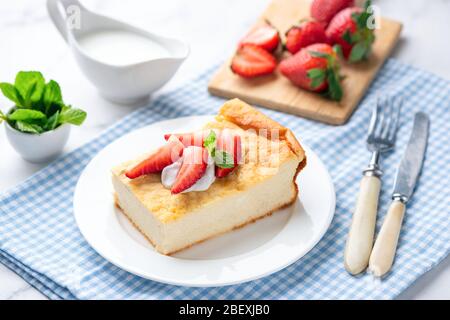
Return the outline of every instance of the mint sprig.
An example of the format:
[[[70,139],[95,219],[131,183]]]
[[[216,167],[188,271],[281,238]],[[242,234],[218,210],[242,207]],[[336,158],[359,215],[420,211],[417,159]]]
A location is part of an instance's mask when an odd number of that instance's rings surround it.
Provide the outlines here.
[[[46,115],[40,111],[36,110],[28,109],[16,109],[16,110],[9,114],[8,118],[9,120],[18,121],[39,120],[43,119],[47,116]]]
[[[214,158],[215,157],[216,139],[216,134],[214,130],[211,130],[210,132],[204,141],[203,145],[208,151],[211,156],[212,157]]]
[[[235,166],[233,157],[230,153],[223,151],[216,151],[214,159],[215,163],[218,167],[226,169],[227,168],[232,168]]]
[[[16,76],[14,84],[4,82],[0,84],[0,89],[4,96],[10,100],[15,104],[14,108],[7,114],[0,113],[0,121],[5,120],[16,129],[23,132],[38,134],[55,129],[61,125],[66,123],[76,125],[81,125],[84,121],[87,115],[85,111],[66,105],[63,100],[60,86],[56,81],[50,80],[47,84],[41,72],[31,71],[21,71]]]
[[[234,161],[234,157],[229,153],[225,151],[216,149],[217,143],[217,134],[212,129],[204,141],[203,145],[208,151],[217,166],[221,168],[232,168],[235,166]]]
[[[7,119],[7,118],[0,109],[0,124],[2,121],[6,121]]]

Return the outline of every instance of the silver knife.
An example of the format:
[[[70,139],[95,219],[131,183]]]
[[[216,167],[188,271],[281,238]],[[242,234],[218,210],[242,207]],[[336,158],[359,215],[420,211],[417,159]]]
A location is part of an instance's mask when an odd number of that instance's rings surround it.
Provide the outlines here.
[[[376,240],[369,261],[369,269],[375,276],[380,277],[384,275],[390,270],[394,260],[398,240],[403,219],[407,203],[412,195],[421,170],[426,149],[429,129],[429,119],[427,115],[421,111],[415,114],[413,129],[404,155],[397,172],[392,197],[392,202]]]

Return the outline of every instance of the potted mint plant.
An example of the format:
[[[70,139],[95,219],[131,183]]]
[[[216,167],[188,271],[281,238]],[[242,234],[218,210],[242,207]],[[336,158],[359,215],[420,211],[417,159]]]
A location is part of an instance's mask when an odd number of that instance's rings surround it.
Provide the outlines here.
[[[56,81],[50,80],[47,84],[41,72],[31,71],[21,71],[16,76],[14,84],[4,82],[0,84],[0,89],[4,96],[13,102],[14,106],[6,113],[0,112],[0,121],[5,121],[6,134],[13,148],[26,160],[33,162],[41,162],[50,160],[60,154],[68,139],[71,125],[81,125],[86,117],[86,112],[72,107],[64,103],[60,87]]]

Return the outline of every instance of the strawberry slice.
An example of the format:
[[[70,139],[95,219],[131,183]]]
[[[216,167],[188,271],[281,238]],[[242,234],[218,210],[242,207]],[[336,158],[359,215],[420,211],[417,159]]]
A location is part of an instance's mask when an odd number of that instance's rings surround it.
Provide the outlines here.
[[[271,25],[267,22],[263,25],[258,26],[249,32],[239,43],[239,47],[250,44],[255,45],[261,48],[271,52],[275,50],[278,46],[280,42],[280,38],[278,30]]]
[[[215,174],[217,178],[222,178],[226,176],[232,172],[238,165],[241,159],[242,154],[241,137],[238,135],[230,132],[226,130],[224,130],[219,137],[216,147],[216,151],[224,151],[231,154],[234,160],[234,167],[230,168],[223,168],[216,166],[215,170]]]
[[[185,147],[192,146],[196,146],[203,147],[203,144],[204,140],[208,134],[208,131],[201,131],[199,132],[190,133],[174,134],[165,134],[164,136],[165,140],[169,140],[169,139],[172,135],[176,137],[182,142]]]
[[[276,66],[276,60],[274,56],[267,51],[255,45],[247,44],[239,48],[232,60],[231,65],[231,70],[235,73],[241,76],[246,78],[250,78],[270,74],[275,70]]]
[[[171,189],[171,194],[178,194],[194,185],[204,174],[207,168],[208,152],[205,148],[200,147],[196,146],[190,146],[185,148],[183,155],[182,165],[178,173],[174,184]]]
[[[169,139],[168,143],[161,147],[153,153],[146,159],[138,164],[130,170],[126,171],[125,175],[130,179],[134,179],[147,174],[160,172],[167,166],[178,160],[183,153],[184,146],[177,138],[173,137],[174,138]]]

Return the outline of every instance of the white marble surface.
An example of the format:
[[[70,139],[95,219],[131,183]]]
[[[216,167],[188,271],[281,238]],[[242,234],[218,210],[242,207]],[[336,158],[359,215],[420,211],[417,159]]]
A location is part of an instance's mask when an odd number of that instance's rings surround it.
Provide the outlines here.
[[[98,96],[95,90],[80,73],[62,39],[53,27],[46,13],[45,0],[16,0],[12,1],[0,1],[0,81],[11,81],[18,70],[40,70],[49,78],[55,78],[62,86],[65,100],[88,111],[89,116],[83,128],[74,128],[65,153],[83,144],[114,122],[135,108],[110,104]],[[84,0],[84,4],[90,8],[166,35],[179,37],[191,43],[192,54],[175,77],[163,90],[169,90],[186,81],[205,67],[220,61],[231,51],[237,40],[258,16],[270,0],[214,0],[174,0],[168,1],[146,0]],[[374,0],[382,9],[382,15],[403,21],[405,25],[401,41],[393,55],[400,60],[431,71],[450,80],[450,45],[448,41],[450,0],[427,1],[423,0]],[[450,257],[420,279],[399,297],[405,299],[450,299]],[[22,160],[7,143],[3,128],[0,128],[0,193],[23,180],[44,166],[31,164]],[[0,265],[0,299],[44,299],[45,297],[4,266]],[[0,98],[0,108],[4,111],[10,105],[4,98]]]

